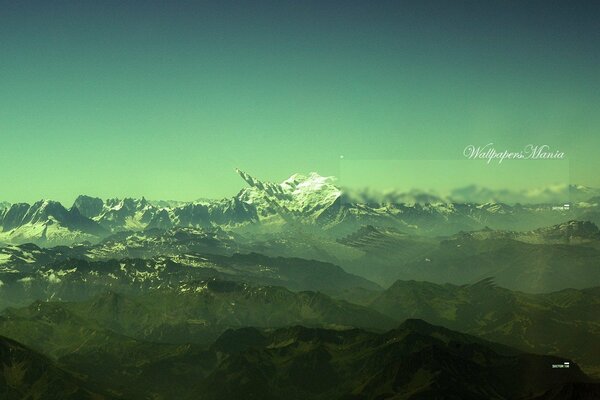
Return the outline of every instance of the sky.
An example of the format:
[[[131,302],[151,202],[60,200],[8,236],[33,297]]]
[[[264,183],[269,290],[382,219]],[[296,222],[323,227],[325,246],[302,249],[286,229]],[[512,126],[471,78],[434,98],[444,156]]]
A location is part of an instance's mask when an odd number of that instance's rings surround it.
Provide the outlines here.
[[[232,196],[245,185],[234,171],[237,167],[263,180],[280,181],[297,172],[339,176],[349,184],[393,185],[408,187],[458,186],[469,183],[520,188],[552,183],[558,180],[600,187],[600,3],[592,1],[277,1],[12,1],[0,0],[0,201],[18,202],[49,198],[69,203],[81,193],[105,198],[125,196],[184,200]],[[545,144],[566,154],[567,161],[511,160],[500,165],[465,159],[462,153],[467,145],[481,146],[492,142],[497,150],[518,151],[528,144]],[[366,169],[357,174],[347,173],[359,165]],[[402,168],[380,168],[391,161]]]

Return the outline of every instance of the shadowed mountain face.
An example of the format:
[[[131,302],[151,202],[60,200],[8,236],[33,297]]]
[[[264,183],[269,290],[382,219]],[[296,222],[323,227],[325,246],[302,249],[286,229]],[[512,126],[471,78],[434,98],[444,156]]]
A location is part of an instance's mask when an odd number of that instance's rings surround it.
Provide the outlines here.
[[[430,398],[461,399],[533,399],[542,396],[555,396],[566,391],[598,390],[574,363],[568,368],[555,369],[552,365],[565,365],[565,358],[527,354],[511,348],[428,324],[420,320],[408,320],[397,328],[380,334],[359,330],[330,330],[297,326],[272,330],[249,328],[226,331],[208,347],[155,345],[97,331],[93,335],[95,344],[80,346],[81,350],[55,354],[59,363],[86,376],[90,384],[108,388],[117,398],[194,399],[373,399],[390,398],[407,399]]]
[[[600,256],[600,250],[589,246],[546,245],[531,244],[513,240],[477,240],[458,238],[440,242],[439,247],[427,253],[422,259],[414,261],[403,266],[403,277],[442,283],[447,282],[458,284],[477,281],[486,277],[493,276],[498,284],[511,289],[532,292],[543,292],[559,290],[565,288],[586,288],[600,283],[600,271],[597,267]]]
[[[561,224],[526,232],[486,230],[463,232],[452,236],[435,239],[411,235],[387,228],[365,227],[338,241],[343,245],[361,252],[360,256],[343,264],[347,270],[366,277],[387,287],[398,279],[408,280],[412,279],[443,283],[463,284],[476,282],[492,275],[499,285],[511,289],[532,292],[543,292],[559,290],[565,288],[583,288],[600,285],[600,269],[596,267],[600,261],[600,239],[597,226],[589,222],[571,221]]]
[[[7,242],[20,243],[35,242],[40,245],[50,246],[86,240],[96,240],[109,232],[94,221],[87,218],[80,213],[78,209],[74,208],[67,210],[59,202],[43,200],[30,205],[25,203],[14,204],[4,210],[0,210],[0,240]]]
[[[395,325],[394,320],[368,308],[333,299],[321,293],[309,292],[292,292],[284,288],[267,286],[256,287],[229,281],[210,280],[185,284],[176,289],[159,289],[141,296],[131,297],[108,292],[84,302],[73,303],[51,302],[35,302],[26,308],[8,309],[0,316],[0,332],[40,350],[56,349],[62,356],[76,349],[93,345],[90,336],[101,337],[98,332],[106,329],[124,337],[167,343],[209,343],[227,329],[248,326],[271,328],[296,325],[344,328],[357,327],[382,331]],[[82,335],[82,329],[86,329],[86,334]]]
[[[487,399],[536,398],[543,395],[556,396],[581,390],[582,386],[571,382],[590,382],[572,361],[569,369],[554,370],[551,365],[564,365],[565,359],[549,356],[535,356],[419,322],[411,322],[382,335],[359,330],[340,331],[299,327],[270,330],[247,328],[224,332],[210,347],[185,344],[192,340],[207,344],[228,326],[245,326],[255,323],[274,326],[292,325],[296,323],[321,325],[325,321],[333,322],[332,326],[362,323],[369,324],[388,321],[367,310],[301,294],[294,301],[291,293],[273,293],[263,298],[262,290],[239,293],[238,285],[223,282],[203,288],[211,296],[191,294],[164,300],[161,292],[155,298],[130,299],[111,293],[87,303],[59,304],[37,303],[24,310],[9,310],[1,320],[0,332],[24,342],[44,352],[65,369],[78,372],[95,390],[106,390],[121,399],[170,398],[209,399],[281,398],[302,399],[354,398],[371,399],[394,396],[405,399],[428,397]],[[584,386],[588,392],[598,389],[593,385]],[[181,344],[155,343],[180,340]]]
[[[380,290],[378,285],[363,278],[346,272],[338,266],[328,263],[297,258],[269,257],[254,253],[225,256],[191,253],[173,256],[157,256],[147,259],[130,259],[95,261],[88,260],[84,248],[72,249],[55,248],[50,250],[41,249],[34,245],[23,245],[0,250],[6,257],[4,268],[0,270],[0,307],[27,304],[35,300],[60,300],[71,301],[82,300],[110,289],[134,295],[161,288],[176,288],[183,284],[213,278],[244,282],[256,285],[275,285],[284,286],[292,290],[311,290],[334,294],[356,287],[361,287],[370,290]]]
[[[558,400],[567,399],[590,400],[594,400],[600,398],[600,384],[596,383],[579,383],[567,383],[559,387],[552,389],[540,396],[535,398],[537,400]]]
[[[508,231],[485,229],[477,231],[465,232],[461,232],[453,237],[457,238],[479,240],[493,239],[497,240],[502,239],[509,239],[521,242],[535,244],[573,244],[571,245],[583,244],[595,247],[599,247],[600,243],[600,231],[596,225],[589,221],[582,221],[572,220],[559,224],[540,228],[530,231]]]
[[[345,398],[364,399],[387,398],[445,398],[454,399],[525,398],[565,382],[587,380],[578,369],[569,370],[566,374],[547,372],[550,364],[565,361],[543,356],[533,356],[431,325],[419,320],[408,320],[398,328],[381,335],[369,334],[359,331],[337,332],[294,328],[276,331],[254,339],[251,343],[227,352],[228,343],[238,343],[237,337],[248,336],[243,332],[232,332],[223,336],[214,346],[229,356],[211,376],[218,379],[221,386],[236,388],[235,381],[248,375],[270,377],[262,381],[254,380],[255,386],[243,389],[250,392],[270,394],[272,398]],[[221,398],[215,386],[200,386],[212,398]],[[229,395],[235,398],[239,392],[231,391]],[[274,370],[273,376],[268,372],[270,367]],[[528,377],[527,382],[522,381],[524,376]]]
[[[53,361],[12,340],[0,336],[0,362],[2,366],[0,373],[0,398],[7,400],[42,399],[55,400],[108,400],[114,398],[88,390],[90,385],[71,374],[57,367]]]
[[[454,329],[520,348],[527,351],[544,354],[558,354],[570,357],[594,374],[600,373],[600,318],[597,308],[600,303],[600,288],[578,290],[570,289],[544,294],[527,294],[508,290],[496,286],[490,278],[473,285],[458,286],[449,284],[440,285],[427,282],[399,281],[373,299],[370,307],[398,320],[417,317]]]

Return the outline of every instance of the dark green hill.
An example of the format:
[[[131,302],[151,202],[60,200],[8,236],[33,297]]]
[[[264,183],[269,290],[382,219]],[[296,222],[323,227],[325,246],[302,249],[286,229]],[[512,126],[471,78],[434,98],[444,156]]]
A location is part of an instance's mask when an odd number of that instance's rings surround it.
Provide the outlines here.
[[[61,335],[62,353],[54,352],[61,367],[85,378],[88,386],[128,400],[146,399],[169,400],[174,398],[210,400],[261,399],[319,400],[324,399],[423,399],[427,398],[460,399],[513,399],[556,398],[566,391],[596,390],[590,379],[572,361],[569,368],[554,369],[552,365],[565,365],[569,360],[560,357],[535,355],[417,320],[408,320],[395,329],[380,334],[358,329],[337,330],[296,326],[275,329],[243,328],[226,330],[208,347],[160,344],[138,341],[107,331],[91,331],[84,329],[66,334],[64,327],[54,332],[51,328],[66,324],[65,320],[77,320],[70,314],[52,309],[51,313],[29,311],[31,323],[23,326],[22,337],[27,338],[31,330],[40,332],[46,329],[55,340],[47,340],[44,345],[57,342],[57,335]],[[9,383],[22,376],[36,376],[38,358],[27,365],[19,357],[15,371],[4,368]],[[45,399],[85,399],[88,393],[69,382],[66,387],[80,397],[37,397]],[[129,307],[126,301],[114,297],[110,308]],[[60,377],[71,375],[53,366],[40,369],[46,374],[56,370]],[[228,292],[232,288],[226,285],[220,289]],[[62,393],[59,385],[52,393]],[[36,382],[34,388],[46,387]],[[41,360],[50,363],[45,357],[37,356]],[[84,342],[76,341],[79,334]],[[56,378],[50,382],[63,382]]]
[[[326,330],[296,327],[267,332],[229,331],[218,340],[213,349],[221,354],[221,360],[212,372],[198,384],[190,398],[223,399],[434,399],[524,399],[543,394],[568,382],[589,382],[588,378],[574,365],[569,369],[553,369],[552,364],[563,364],[566,360],[556,357],[531,355],[416,320],[409,320],[396,329],[383,334],[374,334],[356,330],[338,332]]]
[[[552,389],[540,396],[535,398],[535,400],[563,400],[567,399],[572,400],[593,400],[600,399],[600,384],[596,383],[584,383],[578,382],[576,383],[567,383],[560,387]]]
[[[371,304],[372,308],[398,320],[409,318],[422,318],[434,323],[520,348],[529,351],[546,354],[559,354],[573,358],[594,373],[600,371],[600,317],[598,310],[600,304],[600,288],[581,289],[569,289],[546,294],[528,294],[497,287],[491,279],[485,279],[476,284],[459,286],[448,284],[441,285],[427,282],[407,281],[398,281],[388,289],[379,295]]]
[[[112,399],[112,397],[88,390],[89,385],[85,384],[82,380],[59,368],[49,359],[8,338],[0,337],[0,363],[3,367],[0,371],[0,398],[4,400],[95,400]]]

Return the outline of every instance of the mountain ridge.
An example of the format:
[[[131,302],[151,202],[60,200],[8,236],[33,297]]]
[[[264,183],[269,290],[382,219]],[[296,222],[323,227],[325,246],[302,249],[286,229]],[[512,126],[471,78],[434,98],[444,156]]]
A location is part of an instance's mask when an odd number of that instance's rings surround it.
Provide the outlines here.
[[[499,202],[473,203],[459,203],[418,194],[425,202],[408,202],[407,198],[399,197],[389,203],[383,199],[374,203],[368,199],[357,202],[335,183],[335,177],[325,177],[313,172],[306,175],[296,173],[280,183],[264,182],[239,169],[235,170],[248,186],[240,190],[238,194],[230,198],[185,203],[149,201],[144,198],[102,199],[84,195],[78,196],[69,210],[56,201],[39,201],[33,204],[16,203],[0,212],[0,241],[16,244],[31,242],[46,246],[63,245],[85,242],[95,243],[112,234],[124,231],[143,231],[147,229],[168,229],[178,227],[211,228],[218,226],[225,229],[242,232],[282,232],[288,230],[304,231],[338,238],[349,234],[363,225],[385,226],[407,232],[429,236],[446,235],[480,229],[487,226],[503,230],[530,230],[575,219],[585,219],[600,224],[600,205],[595,203],[579,203],[567,208],[550,204],[507,204]],[[591,188],[582,188],[581,192],[595,194]]]

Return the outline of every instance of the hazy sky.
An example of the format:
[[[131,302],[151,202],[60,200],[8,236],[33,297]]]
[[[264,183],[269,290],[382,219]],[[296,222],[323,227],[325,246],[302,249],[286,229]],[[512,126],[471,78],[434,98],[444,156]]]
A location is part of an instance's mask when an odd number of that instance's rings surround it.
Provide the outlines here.
[[[80,192],[101,197],[126,196],[187,200],[234,195],[245,183],[233,172],[236,166],[262,179],[279,181],[296,172],[340,173],[340,154],[347,160],[460,160],[465,145],[494,142],[498,149],[518,150],[529,143],[547,144],[568,154],[569,175],[572,182],[600,186],[600,2],[548,1],[214,1],[0,1],[0,199],[12,202],[51,198],[70,203]],[[424,173],[422,163],[415,162],[416,174],[407,167],[405,180],[394,171],[394,180],[429,187],[439,181],[440,162]],[[462,184],[459,170],[453,173],[449,162],[443,182]],[[514,173],[514,186],[531,186],[531,175]],[[488,169],[479,183],[495,179]],[[373,180],[384,181],[388,178],[379,171]]]

